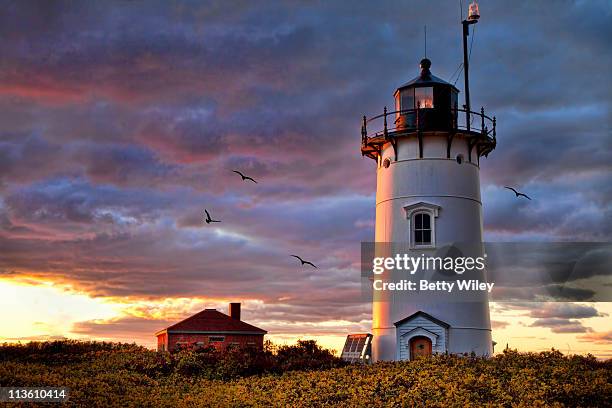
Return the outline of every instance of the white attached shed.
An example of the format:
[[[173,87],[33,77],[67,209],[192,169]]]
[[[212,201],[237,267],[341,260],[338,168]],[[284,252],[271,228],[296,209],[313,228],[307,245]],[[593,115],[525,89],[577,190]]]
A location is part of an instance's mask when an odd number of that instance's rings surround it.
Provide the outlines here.
[[[449,326],[450,325],[422,311],[419,311],[395,323],[397,340],[396,341],[396,360],[412,360],[421,355],[440,354],[447,352]]]

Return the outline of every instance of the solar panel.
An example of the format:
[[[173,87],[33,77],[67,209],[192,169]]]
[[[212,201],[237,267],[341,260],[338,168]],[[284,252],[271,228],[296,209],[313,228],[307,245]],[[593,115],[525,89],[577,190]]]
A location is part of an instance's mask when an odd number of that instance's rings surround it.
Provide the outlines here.
[[[346,339],[341,356],[343,360],[353,363],[371,363],[371,341],[373,336],[370,334],[349,334]]]

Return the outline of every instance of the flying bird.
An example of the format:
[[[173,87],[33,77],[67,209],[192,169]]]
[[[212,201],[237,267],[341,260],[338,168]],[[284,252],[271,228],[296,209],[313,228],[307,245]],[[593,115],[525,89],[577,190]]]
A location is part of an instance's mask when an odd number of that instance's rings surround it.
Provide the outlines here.
[[[300,257],[296,255],[291,255],[291,256],[296,258],[301,261],[301,265],[305,265],[306,264],[310,265],[315,268],[317,268],[312,262],[306,261],[304,260]]]
[[[517,198],[521,196],[523,196],[528,199],[531,200],[531,198],[525,194],[518,191],[511,187],[505,186],[505,188],[510,190],[514,192]]]
[[[248,180],[253,181],[251,182],[257,183],[257,181],[253,179],[254,178],[245,175],[239,171],[235,170],[231,170],[235,173],[241,176],[243,181]]]
[[[219,220],[213,220],[207,210],[205,209],[206,216],[205,220],[206,224],[208,224],[216,222],[222,222]]]

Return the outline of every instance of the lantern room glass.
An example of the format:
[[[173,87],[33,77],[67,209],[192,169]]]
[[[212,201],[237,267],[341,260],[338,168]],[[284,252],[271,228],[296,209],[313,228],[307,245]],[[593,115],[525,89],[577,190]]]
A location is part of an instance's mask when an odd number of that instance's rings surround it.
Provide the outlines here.
[[[412,90],[408,90],[401,93],[401,109],[402,111],[415,109],[414,108],[414,96]]]
[[[458,109],[458,96],[457,92],[451,90],[450,94],[451,98],[451,112],[452,124],[452,128],[457,128],[458,122],[457,123]]]
[[[421,109],[426,108],[434,108],[433,93],[433,87],[420,87],[415,89],[415,106]]]

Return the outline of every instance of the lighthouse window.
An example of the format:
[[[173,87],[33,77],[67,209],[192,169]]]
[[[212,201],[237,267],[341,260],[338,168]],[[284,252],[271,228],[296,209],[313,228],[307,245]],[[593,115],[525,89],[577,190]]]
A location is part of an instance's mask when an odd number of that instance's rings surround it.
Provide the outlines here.
[[[411,110],[415,108],[413,89],[409,89],[402,92],[401,93],[401,110],[403,111],[407,110]]]
[[[425,213],[418,213],[414,215],[414,245],[430,245],[432,242],[432,237],[431,218],[429,214]]]
[[[415,88],[415,95],[416,107],[421,108],[434,108],[433,99],[433,87],[421,87],[419,88]]]

